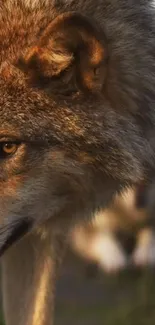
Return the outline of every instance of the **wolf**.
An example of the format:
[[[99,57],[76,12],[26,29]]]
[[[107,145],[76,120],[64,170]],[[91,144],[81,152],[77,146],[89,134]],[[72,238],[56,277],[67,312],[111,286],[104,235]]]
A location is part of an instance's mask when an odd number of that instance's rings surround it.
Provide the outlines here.
[[[154,0],[129,1],[123,0],[40,0],[0,0],[0,174],[0,251],[2,258],[2,275],[4,310],[7,325],[53,325],[54,292],[56,279],[66,245],[69,229],[81,218],[90,218],[95,212],[109,204],[116,193],[120,193],[126,188],[144,183],[148,186],[154,177],[155,161],[155,44],[154,40],[155,26]]]

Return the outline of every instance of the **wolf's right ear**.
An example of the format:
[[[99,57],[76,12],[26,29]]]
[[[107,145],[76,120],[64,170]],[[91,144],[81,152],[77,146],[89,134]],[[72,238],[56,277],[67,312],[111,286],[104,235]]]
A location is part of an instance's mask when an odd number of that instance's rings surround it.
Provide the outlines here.
[[[49,79],[55,77],[60,80],[64,72],[69,72],[68,83],[74,78],[76,82],[77,88],[93,91],[101,91],[104,81],[106,69],[107,49],[106,41],[104,35],[96,25],[84,16],[78,13],[69,12],[69,13],[62,14],[52,21],[42,34],[37,44],[28,50],[28,53],[24,56],[23,61],[26,68],[34,76],[40,78],[45,78]]]

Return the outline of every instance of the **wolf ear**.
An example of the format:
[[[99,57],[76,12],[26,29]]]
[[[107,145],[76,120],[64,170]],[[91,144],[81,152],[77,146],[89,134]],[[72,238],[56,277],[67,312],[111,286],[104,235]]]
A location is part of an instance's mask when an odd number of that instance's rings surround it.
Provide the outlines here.
[[[66,75],[67,83],[75,80],[77,88],[93,91],[100,91],[103,85],[105,76],[107,55],[106,42],[102,32],[88,19],[80,14],[71,12],[59,15],[56,19],[53,20],[43,32],[36,46],[32,47],[24,57],[23,61],[26,68],[35,78],[40,78],[49,79],[53,78],[57,80],[60,79]]]

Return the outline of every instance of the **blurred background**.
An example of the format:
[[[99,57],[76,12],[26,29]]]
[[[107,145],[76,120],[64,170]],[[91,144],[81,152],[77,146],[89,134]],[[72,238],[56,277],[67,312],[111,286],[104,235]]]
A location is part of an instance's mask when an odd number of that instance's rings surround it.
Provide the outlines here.
[[[94,265],[87,265],[82,261],[71,255],[66,260],[65,267],[58,282],[56,308],[56,325],[128,325],[151,325],[155,324],[155,270],[150,268],[146,269],[128,270],[109,275],[103,272],[98,271],[97,274]]]
[[[67,255],[64,265],[57,284],[56,306],[55,325],[149,325],[155,325],[155,271],[150,269],[130,271],[125,271],[121,273],[108,275],[102,272],[96,272],[95,266],[87,265],[82,260],[71,254]],[[0,325],[4,325],[2,310],[1,311]]]

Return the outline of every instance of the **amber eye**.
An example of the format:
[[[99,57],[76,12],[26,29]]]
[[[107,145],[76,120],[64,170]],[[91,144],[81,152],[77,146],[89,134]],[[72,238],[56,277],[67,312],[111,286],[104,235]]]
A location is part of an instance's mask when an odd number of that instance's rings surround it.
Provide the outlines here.
[[[6,158],[11,155],[15,154],[16,150],[17,151],[19,144],[12,142],[1,142],[0,145],[0,158],[4,158],[2,159]]]

